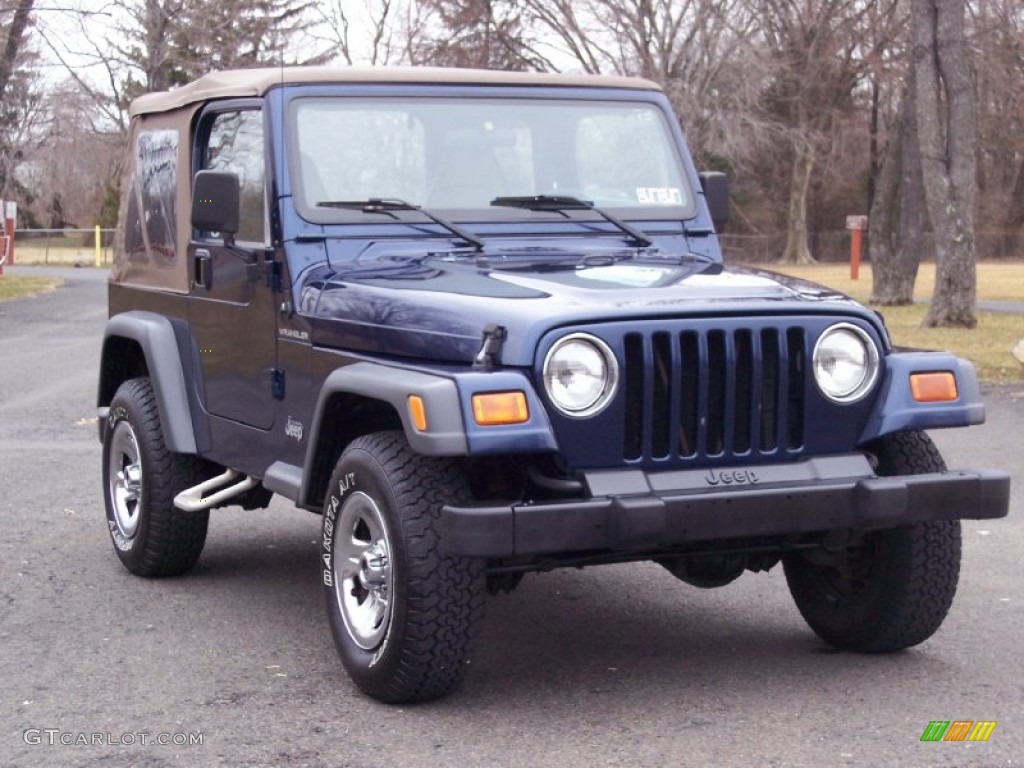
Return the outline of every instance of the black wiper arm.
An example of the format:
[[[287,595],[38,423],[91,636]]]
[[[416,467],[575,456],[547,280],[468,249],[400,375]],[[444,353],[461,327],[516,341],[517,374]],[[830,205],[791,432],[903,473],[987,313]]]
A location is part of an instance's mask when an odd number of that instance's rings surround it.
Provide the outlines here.
[[[471,244],[479,251],[483,251],[485,244],[484,240],[459,226],[419,206],[395,198],[385,199],[371,198],[366,200],[338,201],[320,201],[315,204],[319,207],[341,208],[359,210],[365,213],[378,213],[389,214],[394,211],[415,211],[420,213],[462,239]]]
[[[489,203],[493,206],[514,207],[542,211],[591,210],[617,227],[644,247],[648,247],[653,244],[653,240],[641,231],[624,221],[595,206],[593,202],[570,196],[548,195],[537,195],[533,196],[516,196],[496,197]]]

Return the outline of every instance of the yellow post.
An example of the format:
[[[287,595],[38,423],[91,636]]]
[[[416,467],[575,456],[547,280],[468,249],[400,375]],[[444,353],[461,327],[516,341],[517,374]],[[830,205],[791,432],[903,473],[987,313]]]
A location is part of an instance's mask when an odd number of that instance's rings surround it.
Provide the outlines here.
[[[95,227],[95,265],[97,268],[101,266],[101,227],[97,224]]]

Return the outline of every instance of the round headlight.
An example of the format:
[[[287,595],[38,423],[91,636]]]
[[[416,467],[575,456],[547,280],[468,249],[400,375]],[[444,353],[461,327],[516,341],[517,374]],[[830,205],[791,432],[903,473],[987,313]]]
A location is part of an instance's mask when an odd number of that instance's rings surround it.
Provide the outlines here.
[[[816,342],[812,357],[814,375],[820,389],[831,400],[842,403],[854,402],[866,394],[874,384],[879,370],[879,356],[877,347],[865,331],[851,324],[837,324],[827,329]]]
[[[544,386],[549,399],[559,411],[570,417],[584,417],[594,415],[604,408],[614,396],[618,381],[618,366],[613,353],[606,343],[588,334],[572,334],[558,341],[547,354],[543,367]]]

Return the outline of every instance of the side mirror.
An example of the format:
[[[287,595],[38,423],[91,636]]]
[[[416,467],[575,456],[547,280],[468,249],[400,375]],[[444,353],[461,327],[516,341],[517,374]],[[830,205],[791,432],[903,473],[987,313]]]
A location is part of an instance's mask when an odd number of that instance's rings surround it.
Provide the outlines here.
[[[193,227],[201,231],[220,233],[228,238],[238,232],[240,211],[240,183],[237,175],[229,172],[203,170],[196,173],[193,185],[191,221]]]
[[[720,172],[701,172],[699,176],[703,193],[716,231],[721,233],[729,219],[729,199],[728,180],[725,174]]]

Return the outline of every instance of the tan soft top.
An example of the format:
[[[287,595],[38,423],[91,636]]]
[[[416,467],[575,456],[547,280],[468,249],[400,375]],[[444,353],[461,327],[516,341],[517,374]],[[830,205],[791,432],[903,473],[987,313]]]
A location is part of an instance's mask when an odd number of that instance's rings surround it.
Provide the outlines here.
[[[569,87],[609,87],[648,90],[659,90],[659,86],[650,81],[638,78],[596,75],[564,74],[419,67],[383,67],[365,68],[343,67],[285,67],[221,71],[210,73],[178,89],[144,95],[131,102],[130,115],[168,111],[212,98],[251,97],[261,96],[275,85],[306,83],[419,83],[558,86]]]

